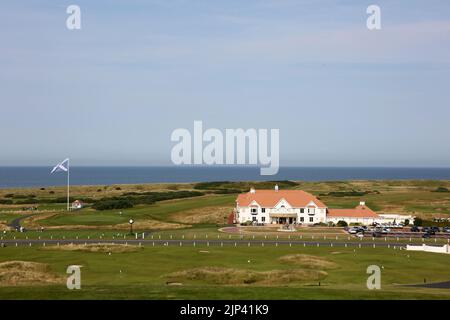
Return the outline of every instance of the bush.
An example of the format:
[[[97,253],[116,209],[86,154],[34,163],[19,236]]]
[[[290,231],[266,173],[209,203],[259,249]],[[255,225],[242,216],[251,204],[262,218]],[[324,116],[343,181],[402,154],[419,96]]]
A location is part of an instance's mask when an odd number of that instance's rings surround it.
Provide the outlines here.
[[[438,187],[438,188],[433,191],[435,192],[450,192],[447,188],[443,187]]]
[[[8,199],[0,199],[0,204],[12,204],[13,202],[12,200]]]
[[[348,225],[349,224],[345,221],[341,220],[337,222],[337,226],[340,227],[347,227]]]
[[[158,201],[178,199],[193,197],[200,196],[204,195],[204,193],[197,191],[177,191],[173,192],[145,192],[141,193],[133,192],[126,193],[119,197],[114,197],[109,199],[115,200],[122,199],[126,199],[130,201],[135,205],[140,204],[152,204]]]
[[[239,189],[219,189],[212,192],[214,194],[235,194],[243,192]]]
[[[423,224],[423,219],[419,218],[415,218],[414,221],[414,226],[422,226]]]
[[[319,223],[314,223],[314,226],[329,226],[325,223],[321,222]]]
[[[19,205],[28,204],[34,204],[38,203],[38,200],[37,200],[33,198],[28,198],[30,199],[23,199],[16,201],[15,200],[15,204],[21,204]]]
[[[226,181],[216,181],[212,182],[203,182],[195,184],[194,189],[203,190],[211,190],[218,189],[222,188],[224,184],[229,184],[232,182]]]
[[[269,181],[247,182],[237,182],[223,181],[203,182],[194,184],[194,189],[201,190],[229,190],[227,189],[240,190],[237,192],[247,192],[252,186],[256,189],[274,189],[275,185],[277,185],[282,189],[288,189],[294,187],[298,185],[298,183],[292,181],[286,180],[281,181]],[[235,191],[231,193],[236,193]]]
[[[97,210],[104,210],[123,209],[132,208],[133,204],[128,200],[122,199],[124,200],[101,200],[94,203],[92,207]]]
[[[128,204],[131,204],[131,207],[135,205],[144,204],[153,204],[158,201],[187,198],[204,195],[204,193],[196,191],[178,191],[174,192],[145,192],[141,193],[133,192],[124,193],[123,195],[114,197],[106,197],[96,201],[89,199],[91,201],[83,201],[86,202],[94,202],[93,208],[97,210],[119,209],[119,207],[115,207],[118,202],[120,207],[122,205],[128,206]],[[110,209],[109,206],[113,206]],[[126,208],[125,206],[120,208]],[[106,206],[103,204],[107,204]]]
[[[369,191],[357,191],[353,190],[351,191],[336,191],[327,193],[319,194],[319,196],[324,196],[343,197],[360,197],[372,193]]]
[[[34,198],[37,196],[33,194],[29,194],[31,195],[12,195],[11,197],[14,199],[27,199]]]

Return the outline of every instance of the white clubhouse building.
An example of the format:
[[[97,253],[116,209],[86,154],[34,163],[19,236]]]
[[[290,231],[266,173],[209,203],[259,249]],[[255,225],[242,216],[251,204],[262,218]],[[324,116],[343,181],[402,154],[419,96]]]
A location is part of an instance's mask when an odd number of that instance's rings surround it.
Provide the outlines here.
[[[414,217],[406,215],[390,214],[377,214],[365,205],[365,202],[361,202],[356,208],[350,209],[330,209],[318,199],[311,194],[301,190],[279,190],[278,185],[272,190],[256,190],[252,188],[249,192],[239,195],[236,201],[235,218],[236,223],[271,224],[299,224],[310,225],[318,223],[336,223],[343,220],[349,224],[356,223],[363,225],[369,225],[375,223],[387,224],[400,223],[404,223],[407,219],[411,224],[414,220]]]

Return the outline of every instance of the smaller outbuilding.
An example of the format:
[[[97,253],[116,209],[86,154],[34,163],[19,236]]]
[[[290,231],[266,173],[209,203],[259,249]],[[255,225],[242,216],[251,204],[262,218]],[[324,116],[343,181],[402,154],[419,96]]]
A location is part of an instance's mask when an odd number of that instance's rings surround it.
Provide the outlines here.
[[[84,207],[84,203],[83,202],[79,200],[76,200],[72,203],[71,208],[72,209],[74,210],[81,209]]]

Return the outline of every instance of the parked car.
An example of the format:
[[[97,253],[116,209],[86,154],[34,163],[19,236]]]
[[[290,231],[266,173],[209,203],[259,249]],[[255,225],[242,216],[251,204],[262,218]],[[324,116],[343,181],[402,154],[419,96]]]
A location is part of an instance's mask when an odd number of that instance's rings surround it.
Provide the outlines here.
[[[443,227],[442,232],[448,232],[446,233],[450,232],[450,227]]]
[[[364,233],[365,230],[363,228],[359,227],[353,227],[351,228],[347,231],[351,234]]]
[[[416,226],[412,226],[414,227],[411,227],[410,231],[413,232],[420,232],[420,231],[419,227]]]
[[[372,235],[372,237],[382,237],[382,233],[380,232],[373,232]]]
[[[432,231],[436,232],[440,232],[440,228],[436,226],[432,226],[431,229]]]
[[[426,234],[425,232],[422,236],[422,238],[431,238],[431,235],[428,231]]]

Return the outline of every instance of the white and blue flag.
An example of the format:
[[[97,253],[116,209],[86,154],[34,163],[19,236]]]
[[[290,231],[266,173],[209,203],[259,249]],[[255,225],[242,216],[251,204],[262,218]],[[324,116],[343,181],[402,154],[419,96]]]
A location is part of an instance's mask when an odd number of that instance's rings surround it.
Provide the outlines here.
[[[51,172],[51,173],[58,172],[62,172],[60,171],[67,172],[68,172],[69,168],[69,160],[68,158],[63,161],[55,166]]]

